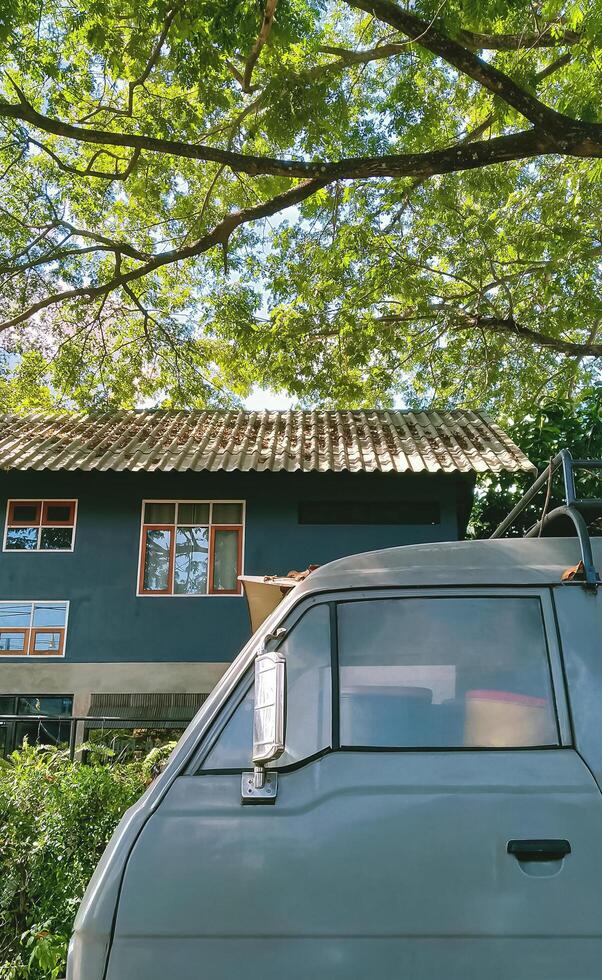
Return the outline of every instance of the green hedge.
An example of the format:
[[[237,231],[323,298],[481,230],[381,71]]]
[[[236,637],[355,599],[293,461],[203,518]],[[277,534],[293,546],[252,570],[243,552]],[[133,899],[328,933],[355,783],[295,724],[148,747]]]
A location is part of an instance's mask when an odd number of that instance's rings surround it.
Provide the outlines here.
[[[26,746],[0,762],[0,980],[50,980],[64,976],[67,946],[74,917],[88,881],[118,821],[126,809],[136,801],[150,781],[150,769],[157,761],[157,750],[141,762],[106,764],[109,750],[93,747],[90,764],[71,763],[66,753],[55,749]]]

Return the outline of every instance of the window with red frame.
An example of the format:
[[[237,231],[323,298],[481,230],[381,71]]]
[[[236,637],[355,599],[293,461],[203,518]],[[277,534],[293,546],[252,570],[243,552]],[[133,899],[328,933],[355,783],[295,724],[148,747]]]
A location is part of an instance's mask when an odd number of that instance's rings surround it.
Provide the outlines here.
[[[73,547],[77,508],[75,500],[8,500],[7,519],[4,547],[4,551],[71,551]]]
[[[68,608],[68,603],[59,601],[42,601],[28,602],[0,602],[0,656],[17,657],[60,657],[64,655]]]
[[[237,501],[148,501],[143,504],[139,590],[141,595],[241,595],[241,590],[238,578],[242,571],[242,549],[244,514],[243,502]]]

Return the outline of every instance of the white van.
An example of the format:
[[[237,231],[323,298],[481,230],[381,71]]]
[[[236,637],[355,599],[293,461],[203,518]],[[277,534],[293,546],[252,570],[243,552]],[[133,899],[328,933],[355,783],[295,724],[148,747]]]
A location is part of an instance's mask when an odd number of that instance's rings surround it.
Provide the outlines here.
[[[602,965],[602,608],[594,567],[602,561],[602,542],[590,541],[579,524],[579,539],[541,537],[411,546],[350,557],[320,568],[292,590],[241,652],[187,730],[164,772],[124,817],[94,875],[77,917],[69,955],[68,980],[231,980],[242,975],[248,980],[485,980],[600,980]],[[560,516],[582,513],[573,493]]]

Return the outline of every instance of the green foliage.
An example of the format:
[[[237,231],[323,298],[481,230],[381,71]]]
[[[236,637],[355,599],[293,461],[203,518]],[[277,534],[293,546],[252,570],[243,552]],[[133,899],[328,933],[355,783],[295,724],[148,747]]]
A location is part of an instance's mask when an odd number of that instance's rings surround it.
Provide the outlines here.
[[[64,752],[48,748],[30,747],[26,745],[0,765],[0,980],[50,980],[64,976],[67,945],[74,917],[88,881],[119,819],[143,792],[148,779],[141,763],[103,765],[101,757],[85,765],[70,762]]]
[[[13,366],[5,360],[0,366],[0,412],[46,410],[54,407],[53,395],[47,383],[48,363],[41,353],[34,350],[26,351]]]
[[[578,400],[548,402],[538,407],[530,414],[517,421],[507,420],[507,427],[514,440],[541,472],[561,448],[569,448],[575,458],[602,458],[602,387],[584,392]],[[469,530],[473,537],[487,537],[510,511],[533,481],[533,475],[491,474],[481,478],[477,492]],[[545,495],[544,490],[519,518],[509,533],[519,535],[535,523],[542,511]],[[576,491],[579,496],[602,496],[602,487],[599,475],[576,471]],[[562,502],[556,492],[551,499],[549,509]]]
[[[148,752],[142,764],[142,770],[146,778],[150,780],[156,777],[164,768],[173,750],[178,743],[175,741],[169,741],[156,746]]]
[[[569,343],[595,343],[602,318],[600,214],[602,160],[544,156],[419,181],[389,178],[333,183],[296,208],[237,230],[227,244],[160,268],[105,297],[76,296],[38,311],[30,320],[0,334],[8,358],[0,366],[0,408],[124,406],[151,402],[169,407],[236,404],[257,383],[288,391],[303,403],[483,405],[508,414],[553,397],[563,399],[599,381],[599,359],[558,351],[533,339],[533,332]],[[279,0],[274,26],[254,68],[249,92],[243,92],[240,79],[261,24],[263,2],[148,0],[7,0],[0,11],[0,100],[16,103],[18,87],[37,109],[70,124],[272,157],[313,160],[414,153],[464,145],[481,126],[483,140],[519,131],[526,125],[517,111],[378,19],[339,0]],[[74,141],[17,120],[0,117],[0,304],[3,320],[16,316],[58,291],[76,290],[138,268],[145,257],[189,246],[231,213],[271,198],[294,182],[158,152]],[[542,32],[556,40],[552,48],[530,43],[515,50],[480,51],[484,58],[552,107],[587,122],[600,118],[599,66],[602,61],[602,0],[547,0],[540,11],[527,0],[415,0],[410,11],[461,39],[462,31],[517,35]],[[367,49],[400,41],[396,55],[358,63],[336,52]],[[488,328],[484,322],[511,319],[523,332]],[[575,43],[564,42],[567,30],[579,32]]]

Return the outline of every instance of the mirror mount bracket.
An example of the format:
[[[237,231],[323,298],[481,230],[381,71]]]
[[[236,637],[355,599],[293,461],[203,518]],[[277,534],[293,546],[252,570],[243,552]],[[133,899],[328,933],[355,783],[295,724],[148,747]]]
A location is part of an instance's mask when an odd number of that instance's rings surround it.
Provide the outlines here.
[[[279,642],[286,636],[287,632],[286,628],[280,627],[275,630],[266,634],[263,638],[261,648],[262,652],[265,652],[268,643],[274,641]]]
[[[278,775],[276,771],[268,770],[262,766],[256,765],[253,772],[246,772],[242,773],[241,794],[241,804],[246,805],[270,805],[275,803],[278,786]]]
[[[254,788],[260,790],[258,789],[263,789],[266,783],[266,771],[265,767],[260,765],[256,765],[253,772],[254,780]]]

